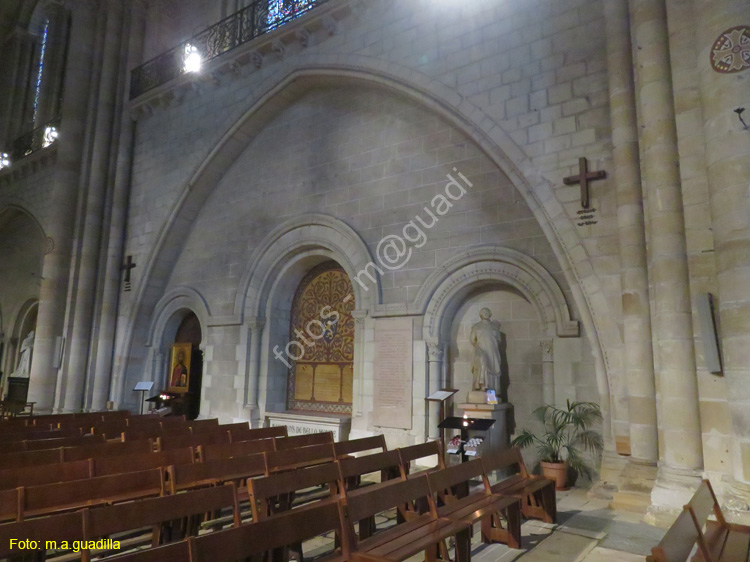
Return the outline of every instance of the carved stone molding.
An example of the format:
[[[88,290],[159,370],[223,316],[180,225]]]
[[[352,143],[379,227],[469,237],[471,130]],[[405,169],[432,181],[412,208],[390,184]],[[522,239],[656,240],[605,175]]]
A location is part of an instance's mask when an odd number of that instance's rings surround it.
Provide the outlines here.
[[[429,362],[440,362],[443,360],[445,348],[444,344],[439,342],[427,342],[427,356]]]
[[[540,348],[542,352],[542,360],[545,362],[549,362],[553,361],[553,340],[540,340],[538,343]]]

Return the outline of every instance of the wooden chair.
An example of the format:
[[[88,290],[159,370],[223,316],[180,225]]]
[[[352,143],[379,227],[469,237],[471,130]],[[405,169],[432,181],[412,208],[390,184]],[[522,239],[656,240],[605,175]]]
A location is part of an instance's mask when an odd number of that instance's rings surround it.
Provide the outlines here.
[[[127,501],[135,499],[163,495],[164,489],[162,472],[159,468],[145,471],[128,473],[22,488],[21,518],[25,518],[73,510],[94,505],[103,505]]]
[[[429,473],[427,477],[432,491],[436,494],[435,501],[443,504],[437,510],[438,516],[462,521],[471,524],[481,520],[482,538],[485,543],[500,542],[517,549],[521,547],[521,501],[519,497],[493,494],[480,460],[476,459]],[[469,494],[471,479],[479,479],[482,483],[482,490]]]
[[[296,493],[306,489],[322,486],[328,487],[325,497],[339,498],[336,493],[339,476],[338,467],[332,463],[328,463],[298,470],[280,473],[265,477],[257,478],[248,481],[248,488],[253,517],[253,521],[259,521],[275,514],[290,510],[294,502]],[[322,498],[318,495],[307,501],[313,501]]]
[[[93,469],[94,476],[103,476],[146,470],[174,465],[190,464],[194,462],[194,453],[191,448],[152,453],[146,453],[135,455],[129,455],[125,462],[120,456],[98,458],[92,459]]]
[[[697,491],[675,521],[657,546],[652,549],[652,554],[646,558],[648,562],[687,562],[694,547],[698,543],[698,551],[693,559],[697,562],[734,562],[747,560],[750,549],[750,527],[727,523],[709,481],[704,479]],[[709,521],[708,517],[712,514],[716,517],[716,521]]]
[[[169,491],[173,494],[179,491],[217,485],[227,482],[234,482],[238,489],[238,494],[245,494],[246,486],[245,482],[249,478],[265,475],[266,469],[264,456],[259,454],[249,456],[215,460],[192,464],[168,466],[166,471]]]
[[[13,469],[0,470],[0,489],[7,489],[32,486],[83,479],[94,476],[92,462],[87,460],[62,463],[51,464]]]
[[[497,453],[482,456],[481,460],[485,473],[488,477],[493,471],[511,471],[512,475],[501,480],[491,486],[492,492],[504,495],[516,495],[522,497],[522,514],[528,518],[539,519],[548,523],[556,523],[556,495],[554,482],[541,476],[530,475],[525,466],[520,451],[516,446]]]
[[[327,444],[307,446],[293,449],[266,452],[267,474],[300,468],[335,461],[335,455],[332,442]]]
[[[261,439],[270,439],[276,437],[287,437],[287,426],[276,426],[274,427],[247,429],[240,429],[242,430],[232,429],[228,430],[230,441],[232,443],[244,441],[249,441]]]
[[[269,439],[262,439],[262,440],[220,444],[202,444],[197,447],[197,453],[198,459],[202,462],[228,458],[249,456],[266,452],[273,450],[273,440]]]
[[[154,548],[165,541],[170,542],[198,534],[203,519],[209,514],[218,513],[229,508],[232,514],[231,521],[232,526],[240,526],[240,517],[234,484],[201,489],[179,494],[135,501],[109,506],[83,510],[85,525],[85,540],[89,541],[150,526],[152,531],[121,541],[121,547],[126,548],[146,544]],[[83,553],[83,561],[88,562],[91,558],[91,552],[86,549]]]
[[[387,451],[385,439],[383,435],[375,435],[377,436],[367,437],[359,439],[344,441],[334,443],[334,450],[337,458],[342,458],[353,454],[367,451],[378,450],[381,452]]]
[[[421,475],[410,479],[390,481],[376,487],[363,489],[347,495],[345,501],[343,532],[343,546],[344,556],[351,562],[372,562],[376,560],[383,561],[399,562],[424,551],[428,562],[434,562],[437,558],[438,543],[454,535],[456,542],[456,558],[458,562],[468,562],[470,558],[470,539],[471,527],[467,522],[438,517],[426,476]],[[428,512],[412,520],[376,533],[364,539],[358,539],[354,529],[353,521],[361,521],[405,503],[413,503],[421,498],[427,498],[430,508]]]
[[[326,432],[322,433],[315,433],[286,437],[282,437],[274,438],[274,443],[276,451],[280,451],[309,446],[333,444],[334,441],[332,432]]]
[[[66,514],[35,518],[27,521],[8,523],[0,525],[0,559],[5,559],[15,556],[19,556],[19,549],[10,547],[11,539],[27,539],[39,542],[41,547],[36,553],[36,559],[45,560],[47,541],[55,541],[58,545],[67,540],[72,546],[73,541],[80,541],[84,539],[83,533],[84,529],[82,512],[74,512]],[[28,557],[32,553],[28,551],[22,551],[21,556]]]
[[[341,525],[340,502],[327,502],[295,510],[247,525],[188,539],[192,557],[191,562],[233,562],[246,559],[272,551],[283,550],[273,558],[279,560],[289,560],[284,551],[291,545],[295,545],[331,531],[340,537]],[[320,562],[345,562],[340,550],[335,549],[327,556],[316,559]],[[300,556],[300,562],[305,561]]]
[[[181,541],[174,543],[158,547],[106,558],[103,561],[110,562],[191,562],[191,556],[188,541]]]
[[[434,456],[438,459],[435,467],[426,470],[429,471],[445,468],[445,462],[440,442],[436,440],[403,448],[398,449],[400,456],[402,473],[407,477],[411,472],[411,465],[412,461],[423,459]],[[418,472],[425,472],[425,469]]]

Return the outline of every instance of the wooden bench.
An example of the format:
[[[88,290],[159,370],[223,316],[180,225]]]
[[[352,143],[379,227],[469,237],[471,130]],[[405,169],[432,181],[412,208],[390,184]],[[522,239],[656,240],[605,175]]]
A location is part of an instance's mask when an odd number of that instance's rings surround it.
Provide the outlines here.
[[[358,488],[362,485],[361,477],[370,474],[379,473],[381,482],[402,477],[400,456],[397,450],[358,457],[339,458],[338,460],[340,475],[340,486],[342,490],[350,490]]]
[[[403,474],[407,476],[411,473],[411,463],[414,461],[434,456],[437,458],[437,465],[426,470],[429,471],[445,468],[445,462],[440,442],[436,440],[403,448],[398,449],[401,461],[401,466]],[[426,472],[423,469],[417,473]]]
[[[47,449],[39,451],[32,451],[11,453],[4,455],[0,455],[0,469],[6,469],[19,468],[49,464],[54,464],[63,462],[63,448],[57,449]]]
[[[552,480],[539,476],[529,474],[525,466],[520,451],[516,446],[501,452],[482,456],[480,459],[484,468],[485,474],[489,477],[492,472],[499,471],[508,471],[513,473],[491,486],[492,492],[504,495],[516,495],[522,498],[522,514],[527,518],[539,519],[548,523],[556,523],[557,516],[555,484]]]
[[[232,429],[228,430],[230,441],[233,443],[243,441],[248,441],[260,439],[269,439],[277,437],[287,437],[287,430],[286,426],[276,426],[274,427],[247,429],[240,429],[242,430]]]
[[[149,470],[44,485],[21,488],[21,519],[73,510],[96,505],[102,505],[162,495],[164,491],[163,477],[160,469]]]
[[[270,439],[262,439],[262,440],[220,444],[202,444],[197,447],[197,455],[201,462],[227,458],[240,457],[263,453],[269,451],[273,451],[273,441]]]
[[[22,487],[4,490],[0,490],[0,522],[19,521],[22,519],[22,497],[23,489]]]
[[[109,506],[83,510],[85,529],[84,539],[89,541],[128,531],[136,531],[145,527],[150,527],[151,531],[120,542],[123,549],[145,544],[155,547],[165,541],[170,542],[198,534],[203,519],[208,515],[228,509],[232,512],[231,524],[236,527],[241,523],[234,484],[227,485],[201,489],[179,494],[146,499]],[[90,561],[91,553],[86,549],[83,558],[84,562]]]
[[[20,551],[16,548],[10,548],[10,539],[27,539],[39,542],[40,548],[35,553],[35,559],[44,560],[46,551],[46,541],[55,541],[59,544],[66,540],[72,545],[72,541],[80,541],[84,539],[83,530],[84,530],[82,512],[76,512],[37,518],[26,521],[13,522],[0,525],[0,559],[6,559],[10,557],[21,556],[24,560],[28,560],[34,551]]]
[[[709,481],[704,479],[697,491],[669,529],[658,545],[652,549],[652,554],[646,558],[648,562],[687,562],[692,551],[697,542],[698,550],[693,560],[697,562],[743,562],[747,560],[750,550],[750,527],[727,523]],[[712,513],[717,521],[707,520]]]
[[[335,461],[335,455],[332,442],[327,444],[307,446],[291,449],[272,451],[264,453],[266,457],[267,470],[267,474],[300,468]]]
[[[210,432],[217,431],[219,427],[218,419],[214,418],[213,419],[195,420],[187,422],[187,425],[190,429],[193,434],[197,434],[205,432]]]
[[[436,509],[426,476],[422,475],[411,479],[390,481],[375,487],[355,491],[346,495],[343,528],[343,549],[345,558],[351,562],[372,562],[376,560],[383,561],[399,562],[424,551],[428,562],[433,562],[437,559],[438,543],[452,536],[456,538],[456,558],[458,562],[468,562],[470,558],[470,539],[471,527],[467,522],[438,517]],[[428,512],[416,518],[379,532],[363,540],[359,540],[355,532],[353,522],[363,520],[406,503],[413,503],[422,498],[427,498],[430,508]]]
[[[181,541],[175,543],[130,553],[105,558],[102,562],[190,562],[191,558],[188,541]]]
[[[62,448],[62,460],[63,462],[93,458],[98,458],[108,456],[116,456],[140,454],[152,452],[153,448],[152,442],[148,439],[144,440],[125,442],[113,442],[76,447],[66,448]]]
[[[480,460],[476,459],[429,473],[427,477],[431,489],[436,494],[435,501],[444,504],[437,509],[437,516],[460,520],[472,524],[477,521],[481,521],[482,537],[485,543],[500,542],[517,549],[521,547],[521,501],[519,497],[493,494]],[[473,493],[469,493],[471,479],[479,479],[482,484],[481,490]]]
[[[176,433],[170,432],[163,434],[155,439],[155,447],[157,451],[165,451],[175,449],[181,449],[191,447],[197,450],[199,446],[211,444],[225,444],[230,442],[227,434],[217,433],[207,433],[196,435],[189,433]]]
[[[191,562],[234,562],[238,560],[253,559],[270,551],[278,552],[272,559],[285,561],[289,559],[285,551],[291,546],[332,531],[339,537],[341,533],[340,502],[326,502],[294,510],[250,524],[197,537],[189,538]],[[321,558],[316,558],[317,562],[342,562],[346,559],[335,546],[331,553]],[[300,556],[300,562],[305,561]]]
[[[249,456],[215,460],[192,464],[168,466],[166,470],[169,492],[174,494],[182,490],[186,490],[232,482],[237,486],[238,492],[243,497],[246,493],[246,479],[266,475],[266,466],[264,456],[259,454]]]
[[[379,450],[379,452],[383,452],[387,451],[385,439],[384,435],[375,435],[377,436],[368,437],[352,440],[338,442],[334,443],[334,450],[337,458],[342,458],[357,453],[368,451]]]
[[[32,486],[90,478],[94,476],[92,462],[87,460],[59,463],[13,469],[0,470],[0,489],[7,489]]]
[[[333,444],[334,441],[332,432],[325,432],[323,433],[315,433],[285,437],[274,438],[274,443],[276,451],[280,451],[310,446]]]
[[[195,454],[191,448],[185,449],[176,449],[168,451],[152,453],[146,453],[135,455],[129,455],[125,461],[120,456],[97,458],[92,459],[93,471],[93,476],[102,476],[160,468],[175,465],[190,464],[194,462]]]
[[[308,489],[320,486],[328,486],[328,491],[325,496],[338,498],[337,491],[337,485],[339,478],[339,469],[334,463],[329,463],[306,468],[302,468],[294,471],[284,472],[248,481],[248,488],[253,517],[253,521],[259,521],[275,514],[290,510],[293,505],[296,493]],[[322,498],[314,497],[311,501]]]
[[[88,435],[88,436],[61,437],[55,438],[10,442],[1,444],[2,455],[17,452],[36,451],[54,449],[58,449],[62,447],[70,447],[103,443],[105,441],[103,436]]]
[[[30,426],[28,427],[20,428],[0,434],[0,443],[9,443],[19,441],[45,439],[51,439],[65,437],[79,437],[83,434],[81,428],[61,429],[48,429],[45,427]],[[1,429],[5,431],[6,427]]]

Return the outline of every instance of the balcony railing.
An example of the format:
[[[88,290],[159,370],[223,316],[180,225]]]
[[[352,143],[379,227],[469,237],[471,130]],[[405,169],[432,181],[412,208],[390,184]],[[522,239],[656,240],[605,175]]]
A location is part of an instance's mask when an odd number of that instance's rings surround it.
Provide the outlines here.
[[[150,90],[168,82],[183,74],[198,70],[200,65],[277,28],[304,14],[329,0],[256,0],[252,4],[219,22],[177,46],[132,70],[130,98],[133,99]]]
[[[31,154],[56,142],[58,137],[60,118],[56,118],[19,137],[12,142],[10,150],[8,154],[10,163],[16,162],[21,159]]]

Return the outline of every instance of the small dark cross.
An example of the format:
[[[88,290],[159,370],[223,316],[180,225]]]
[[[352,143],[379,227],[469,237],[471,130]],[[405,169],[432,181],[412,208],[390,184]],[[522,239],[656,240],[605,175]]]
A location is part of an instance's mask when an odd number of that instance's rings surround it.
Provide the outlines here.
[[[603,179],[607,176],[605,171],[599,171],[589,172],[587,160],[584,156],[579,159],[579,175],[564,178],[563,181],[565,185],[574,185],[580,183],[581,191],[581,204],[584,209],[589,209],[589,182],[596,180]]]
[[[125,287],[125,291],[129,291],[131,287],[130,280],[131,274],[131,270],[137,266],[132,260],[132,255],[128,255],[126,264],[120,268],[125,271],[125,276],[124,281]]]

